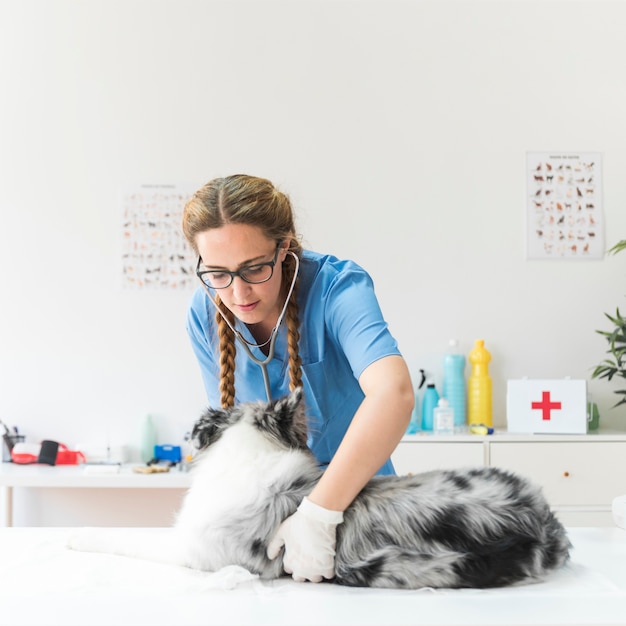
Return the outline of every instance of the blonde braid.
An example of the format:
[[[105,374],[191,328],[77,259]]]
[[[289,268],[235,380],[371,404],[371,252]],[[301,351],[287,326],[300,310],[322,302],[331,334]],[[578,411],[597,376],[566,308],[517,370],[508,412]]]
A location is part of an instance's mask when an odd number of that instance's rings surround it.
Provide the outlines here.
[[[290,391],[302,386],[302,362],[299,351],[299,342],[300,338],[299,325],[299,311],[297,301],[297,295],[299,278],[297,278],[287,309],[286,315],[289,362]],[[293,278],[295,267],[295,262],[291,262],[288,266],[285,263],[286,275],[286,282],[290,283]]]
[[[233,332],[222,316],[227,316],[232,325],[234,321],[233,315],[222,303],[218,295],[216,301],[221,312],[216,310],[215,318],[218,328],[219,345],[220,353],[220,386],[221,402],[222,408],[229,408],[234,406],[235,402],[235,362],[236,350],[235,337]]]

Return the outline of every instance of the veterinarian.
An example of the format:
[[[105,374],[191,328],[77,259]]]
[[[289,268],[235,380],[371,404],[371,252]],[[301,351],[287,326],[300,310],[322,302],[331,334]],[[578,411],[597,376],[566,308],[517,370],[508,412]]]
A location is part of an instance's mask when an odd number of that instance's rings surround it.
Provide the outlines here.
[[[184,208],[183,232],[199,258],[196,272],[203,284],[192,296],[186,326],[199,364],[210,405],[228,407],[240,402],[275,399],[302,385],[305,393],[310,447],[324,470],[321,480],[292,516],[283,521],[267,550],[269,558],[276,558],[284,545],[284,569],[296,579],[317,582],[334,576],[336,526],[344,519],[342,513],[373,475],[395,473],[389,458],[408,426],[415,397],[408,368],[381,312],[370,276],[357,263],[303,249],[296,233],[291,201],[268,180],[244,174],[214,179],[197,191]]]

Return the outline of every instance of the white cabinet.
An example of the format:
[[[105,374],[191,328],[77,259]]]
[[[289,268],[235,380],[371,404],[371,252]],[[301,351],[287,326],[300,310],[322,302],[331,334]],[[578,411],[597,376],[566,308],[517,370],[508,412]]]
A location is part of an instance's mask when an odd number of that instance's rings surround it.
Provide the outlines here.
[[[589,440],[549,442],[545,441],[519,443],[511,442],[490,442],[490,464],[513,470],[526,476],[543,487],[545,495],[561,519],[568,525],[593,526],[613,524],[611,505],[613,498],[626,492],[626,441],[598,441]]]
[[[442,469],[481,465],[485,464],[485,453],[483,444],[479,442],[415,442],[409,444],[401,443],[393,454],[392,459],[397,474],[413,474],[434,469]]]
[[[626,493],[626,433],[601,433],[585,435],[509,435],[504,432],[488,436],[461,435],[442,437],[426,434],[406,436],[391,457],[399,474],[416,473],[437,468],[452,468],[473,465],[488,465],[506,468],[525,476],[542,487],[547,498],[556,514],[567,526],[610,526],[614,524],[611,512],[612,499]]]

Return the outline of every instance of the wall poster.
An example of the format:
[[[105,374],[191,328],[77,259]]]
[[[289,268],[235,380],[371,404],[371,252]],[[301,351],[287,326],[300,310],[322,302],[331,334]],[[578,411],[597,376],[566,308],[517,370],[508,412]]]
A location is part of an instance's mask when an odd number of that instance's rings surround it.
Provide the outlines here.
[[[602,197],[602,154],[595,152],[567,153],[550,152],[528,152],[527,160],[526,259],[548,259],[567,260],[602,259],[605,254]]]
[[[184,238],[181,226],[182,212],[185,204],[197,188],[189,185],[146,184],[127,189],[123,197],[122,240],[122,279],[123,287],[137,289],[180,289],[198,285],[195,275],[196,258],[191,248]]]

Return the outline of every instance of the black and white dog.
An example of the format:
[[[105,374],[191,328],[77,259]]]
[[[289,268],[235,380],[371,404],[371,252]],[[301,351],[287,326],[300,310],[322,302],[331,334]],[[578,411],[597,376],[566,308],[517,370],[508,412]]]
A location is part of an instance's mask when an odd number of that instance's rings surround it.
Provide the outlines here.
[[[563,526],[554,516],[539,489],[521,477],[500,469],[479,467],[462,470],[439,470],[411,476],[374,476],[344,513],[344,522],[338,526],[334,582],[342,585],[415,589],[425,587],[491,587],[538,581],[568,561],[570,545]],[[301,389],[285,397],[271,403],[246,403],[228,410],[210,409],[195,424],[192,435],[198,453],[193,463],[191,485],[175,524],[174,541],[167,551],[164,546],[116,546],[93,529],[84,529],[71,539],[70,547],[81,550],[109,552],[173,563],[205,571],[217,571],[228,565],[239,565],[267,580],[283,576],[282,555],[271,561],[266,554],[267,546],[281,522],[295,511],[304,496],[310,493],[322,473],[307,445],[306,421]]]

